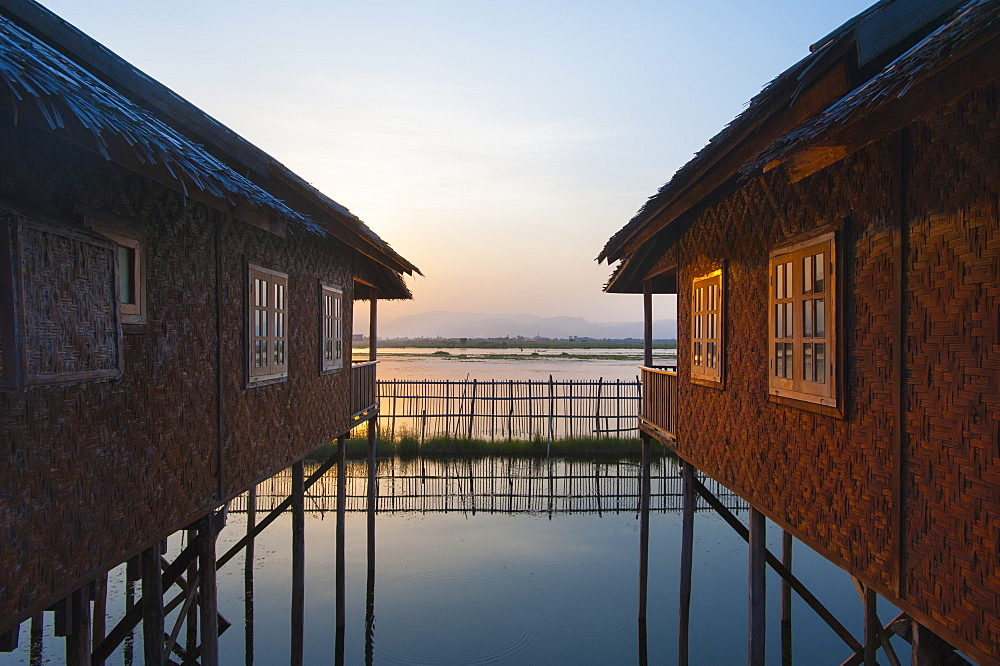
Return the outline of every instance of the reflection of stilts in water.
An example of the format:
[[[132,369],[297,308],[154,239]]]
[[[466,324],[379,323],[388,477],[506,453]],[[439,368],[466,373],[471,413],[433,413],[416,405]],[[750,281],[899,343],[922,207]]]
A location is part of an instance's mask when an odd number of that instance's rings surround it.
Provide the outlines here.
[[[246,666],[252,666],[254,659],[254,542],[253,536],[256,523],[256,484],[247,493],[247,535],[250,537],[246,545],[244,573],[245,633],[245,660]]]
[[[525,513],[637,513],[640,499],[640,464],[629,461],[595,463],[583,460],[555,460],[488,457],[480,459],[434,460],[419,458],[413,462],[394,458],[382,462],[385,470],[375,482],[381,485],[377,507],[380,511]],[[675,462],[670,459],[651,459],[650,512],[681,511],[682,485]],[[347,511],[363,511],[367,509],[366,465],[350,462],[346,467],[347,478],[346,491]],[[305,511],[319,513],[336,510],[337,477],[331,475],[316,482],[306,499]],[[285,471],[260,484],[257,499],[259,510],[272,509],[284,500],[290,490],[290,472]],[[746,502],[707,478],[704,483],[732,510],[746,509]],[[246,495],[233,500],[231,511],[240,513],[246,510]],[[712,510],[702,504],[697,511]]]
[[[374,608],[376,553],[375,531],[377,499],[377,439],[374,425],[370,425],[368,433],[367,496],[367,576],[366,599],[365,640],[365,659],[368,666],[373,663],[374,651]]]

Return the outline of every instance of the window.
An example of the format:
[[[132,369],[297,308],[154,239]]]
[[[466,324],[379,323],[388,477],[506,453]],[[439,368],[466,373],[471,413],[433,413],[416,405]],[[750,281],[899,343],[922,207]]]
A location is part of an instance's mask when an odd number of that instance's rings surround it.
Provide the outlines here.
[[[769,394],[835,407],[836,401],[835,274],[836,259],[833,233],[773,252],[770,259],[769,322]]]
[[[116,257],[118,284],[119,311],[122,324],[142,324],[146,322],[145,261],[142,242],[137,235],[121,225],[108,223],[90,218],[85,218],[86,225],[94,231],[117,244]]]
[[[113,243],[76,229],[30,219],[0,210],[0,367],[0,385],[12,388],[89,380],[116,379],[123,373],[118,304],[116,300],[116,247]]]
[[[343,294],[341,289],[324,285],[321,285],[320,293],[321,299],[321,370],[337,369],[343,366],[343,346],[342,313]]]
[[[250,265],[248,286],[249,302],[249,381],[254,382],[287,377],[287,274],[282,273]]]
[[[714,385],[722,384],[722,351],[723,347],[722,334],[723,291],[722,270],[718,269],[706,275],[693,279],[691,308],[692,328],[691,378],[699,383],[705,382]]]

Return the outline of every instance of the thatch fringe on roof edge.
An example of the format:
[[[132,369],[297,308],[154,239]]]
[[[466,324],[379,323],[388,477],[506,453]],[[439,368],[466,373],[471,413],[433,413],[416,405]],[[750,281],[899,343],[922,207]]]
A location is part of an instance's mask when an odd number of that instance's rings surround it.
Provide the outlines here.
[[[52,130],[66,129],[66,114],[70,115],[92,134],[95,149],[110,161],[108,137],[114,136],[123,139],[141,162],[165,167],[187,193],[185,178],[206,193],[232,201],[232,197],[240,197],[257,206],[266,208],[320,236],[327,234],[319,224],[289,207],[283,202],[252,183],[198,145],[190,141],[95,77],[6,18],[0,17],[0,76],[18,103],[33,99]]]
[[[881,105],[904,96],[915,84],[933,74],[954,55],[960,53],[983,36],[1000,29],[1000,4],[994,0],[972,0],[959,9],[951,19],[900,56],[876,76],[798,128],[779,139],[740,170],[744,178],[752,177],[773,161],[779,160],[805,144],[817,142],[830,133],[873,111]]]

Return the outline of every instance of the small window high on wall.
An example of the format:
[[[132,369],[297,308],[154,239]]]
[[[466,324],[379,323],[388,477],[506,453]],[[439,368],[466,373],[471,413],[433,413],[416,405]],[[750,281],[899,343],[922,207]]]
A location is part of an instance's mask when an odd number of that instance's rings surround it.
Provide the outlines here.
[[[771,254],[769,274],[769,394],[833,407],[837,406],[836,386],[837,368],[835,327],[836,299],[836,264],[834,234],[830,233],[815,239],[777,250]]]
[[[111,240],[117,245],[116,251],[119,309],[122,324],[146,324],[146,311],[145,260],[143,244],[138,234],[125,226],[91,218],[85,218],[85,225],[102,236]]]
[[[343,293],[341,289],[331,286],[321,285],[320,293],[321,303],[321,370],[332,370],[343,367]]]
[[[707,274],[694,278],[692,285],[691,306],[691,381],[721,388],[723,379],[723,270],[717,269]]]
[[[249,318],[248,353],[248,374],[250,383],[287,377],[288,358],[287,337],[287,292],[288,278],[286,274],[256,266],[250,264],[248,275]]]

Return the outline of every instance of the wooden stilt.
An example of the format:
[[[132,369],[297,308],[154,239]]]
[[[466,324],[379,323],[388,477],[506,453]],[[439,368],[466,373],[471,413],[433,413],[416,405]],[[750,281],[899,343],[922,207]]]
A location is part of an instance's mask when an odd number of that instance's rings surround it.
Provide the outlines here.
[[[100,645],[105,636],[106,630],[107,600],[107,572],[96,579],[94,590],[93,625],[91,643],[91,647]],[[92,666],[101,666],[105,660],[91,659]]]
[[[375,533],[377,502],[377,441],[374,430],[370,427],[368,433],[368,468],[367,497],[367,557],[366,606],[365,631],[365,663],[369,666],[373,663],[374,651],[374,601],[375,579]]]
[[[50,609],[54,615],[54,635],[58,637],[65,637],[72,633],[72,625],[71,602],[70,595],[55,603]]]
[[[70,595],[70,603],[72,618],[72,629],[66,639],[66,659],[68,666],[89,666],[91,659],[92,619],[90,602],[88,590],[89,585],[85,585]]]
[[[781,632],[782,662],[783,666],[792,666],[792,626],[791,622],[792,612],[792,601],[791,594],[792,590],[787,580],[782,577],[781,584]],[[783,529],[782,534],[782,564],[788,572],[792,572],[792,535]]]
[[[290,665],[299,666],[303,663],[304,635],[305,558],[304,491],[304,464],[300,461],[293,465],[291,470],[292,484],[291,494],[292,498],[292,589],[291,612],[291,649]]]
[[[862,650],[863,646],[809,590],[769,552],[765,551],[767,564],[780,576],[789,583],[792,588],[851,649],[857,651]],[[694,483],[696,491],[748,544],[750,539],[749,531],[732,512],[727,509],[701,482],[695,479]]]
[[[163,602],[163,591],[160,562],[160,548],[159,543],[143,551],[140,557],[142,582],[142,602],[144,657],[146,666],[162,666],[163,662],[164,613]]]
[[[346,436],[341,435],[338,439],[337,456],[337,513],[336,536],[336,624],[338,631],[344,629],[346,622],[345,595],[345,535],[346,513]]]
[[[645,620],[640,620],[638,624],[638,639],[639,643],[638,648],[638,662],[639,666],[648,666],[648,653],[647,628]]]
[[[131,609],[136,607],[135,596],[135,583],[139,567],[133,567],[131,559],[126,566],[126,607]],[[134,659],[134,630],[135,624],[131,624],[127,629],[123,628],[120,639],[124,642],[123,653],[125,666],[132,666]],[[114,649],[114,647],[108,646],[106,653],[101,651],[100,646],[95,646],[95,653],[102,652],[101,659],[105,659]],[[101,645],[111,644],[112,638],[109,634]]]
[[[30,633],[29,656],[29,666],[40,666],[43,662],[43,642],[44,620],[42,613],[39,613],[31,618]]]
[[[189,655],[193,655],[197,649],[198,641],[198,607],[194,604],[190,604],[186,620],[186,638],[185,649]],[[197,560],[193,558],[187,569],[187,580],[192,582],[198,579],[198,573]],[[188,545],[197,537],[197,529],[191,528],[187,530]]]
[[[686,666],[689,658],[689,640],[690,606],[692,583],[693,537],[696,498],[694,486],[694,467],[688,463],[682,461],[681,468],[683,494],[682,513],[682,525],[680,567],[678,657],[678,666]]]
[[[749,665],[754,666],[765,666],[766,601],[765,597],[766,535],[766,519],[763,513],[751,507],[749,519],[749,628],[748,632],[749,644]]]
[[[877,666],[876,653],[880,642],[879,637],[881,626],[877,617],[877,595],[872,589],[868,587],[863,588],[865,634],[864,645],[864,662],[865,666]]]
[[[644,366],[648,367],[652,366],[652,346],[653,332],[652,319],[653,315],[652,308],[652,279],[645,279],[643,283],[644,330]]]
[[[245,635],[245,660],[246,666],[252,666],[254,653],[254,587],[253,583],[254,547],[254,540],[252,536],[247,543],[244,569]],[[248,492],[247,525],[247,534],[252,535],[255,527],[256,514],[257,488],[255,484]]]
[[[199,573],[200,629],[201,637],[200,654],[202,666],[216,666],[219,662],[218,639],[219,634],[217,582],[216,547],[217,525],[211,514],[200,522],[198,540]]]
[[[640,504],[639,585],[638,610],[638,619],[645,622],[647,611],[648,563],[649,539],[650,470],[650,439],[644,436],[641,440]]]

